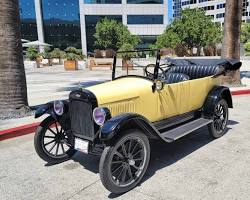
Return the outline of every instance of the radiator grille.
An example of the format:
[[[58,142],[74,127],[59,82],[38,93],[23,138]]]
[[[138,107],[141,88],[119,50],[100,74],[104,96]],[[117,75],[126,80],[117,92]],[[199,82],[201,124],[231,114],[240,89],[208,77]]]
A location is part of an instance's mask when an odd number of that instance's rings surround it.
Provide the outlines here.
[[[71,129],[74,135],[76,135],[76,136],[84,139],[93,140],[94,138],[94,124],[92,114],[92,105],[89,103],[84,101],[76,100],[71,100],[69,104],[70,117],[71,123]]]

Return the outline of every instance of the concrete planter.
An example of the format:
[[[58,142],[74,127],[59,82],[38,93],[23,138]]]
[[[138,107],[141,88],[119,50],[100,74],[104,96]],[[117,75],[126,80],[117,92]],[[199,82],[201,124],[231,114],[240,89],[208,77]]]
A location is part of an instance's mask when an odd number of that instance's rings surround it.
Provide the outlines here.
[[[74,60],[65,60],[64,63],[64,67],[66,71],[68,71],[77,70],[78,68],[78,62]]]
[[[87,62],[83,60],[84,61],[80,60],[82,61],[78,61],[78,70],[82,70],[87,68]]]
[[[27,70],[34,69],[39,67],[39,63],[36,62],[38,61],[24,61],[24,66],[26,71]]]

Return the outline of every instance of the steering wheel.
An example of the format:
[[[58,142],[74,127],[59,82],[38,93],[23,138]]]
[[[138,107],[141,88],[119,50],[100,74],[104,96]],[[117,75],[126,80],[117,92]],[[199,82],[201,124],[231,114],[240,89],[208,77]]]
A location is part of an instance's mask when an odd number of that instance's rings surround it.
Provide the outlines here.
[[[149,66],[150,67],[155,68],[155,64],[151,64],[147,65],[144,69],[144,73],[145,71],[146,76],[152,79],[154,78],[154,74],[153,73],[148,71]],[[166,79],[165,72],[163,68],[159,67],[158,70],[159,68],[162,73],[160,74],[157,75],[160,76],[161,79]]]

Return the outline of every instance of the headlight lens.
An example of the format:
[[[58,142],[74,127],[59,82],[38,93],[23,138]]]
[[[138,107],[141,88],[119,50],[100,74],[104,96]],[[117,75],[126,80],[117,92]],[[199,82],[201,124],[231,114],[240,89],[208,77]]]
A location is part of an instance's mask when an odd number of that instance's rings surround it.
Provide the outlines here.
[[[106,119],[106,113],[104,108],[95,108],[93,111],[93,118],[96,124],[100,126],[102,126],[104,123]]]
[[[162,81],[158,80],[156,82],[156,90],[158,90],[158,91],[163,89],[164,85],[164,83]]]
[[[64,110],[64,103],[62,101],[58,100],[54,101],[54,110],[57,115],[61,116],[63,114]]]

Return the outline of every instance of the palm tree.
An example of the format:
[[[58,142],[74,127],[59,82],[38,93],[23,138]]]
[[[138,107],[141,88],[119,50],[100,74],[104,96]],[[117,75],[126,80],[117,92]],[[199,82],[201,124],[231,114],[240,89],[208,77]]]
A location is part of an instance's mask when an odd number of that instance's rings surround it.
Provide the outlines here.
[[[240,36],[241,24],[242,16],[243,0],[226,0],[225,16],[224,27],[224,35],[222,51],[222,58],[235,59],[240,60]],[[239,84],[241,83],[240,78],[240,72],[239,70],[235,72],[232,72],[228,78],[225,80],[231,84]]]
[[[0,114],[1,116],[10,111],[12,111],[28,105],[27,98],[27,92],[25,72],[24,67],[23,60],[21,39],[20,28],[20,24],[19,7],[18,0],[0,0]]]

